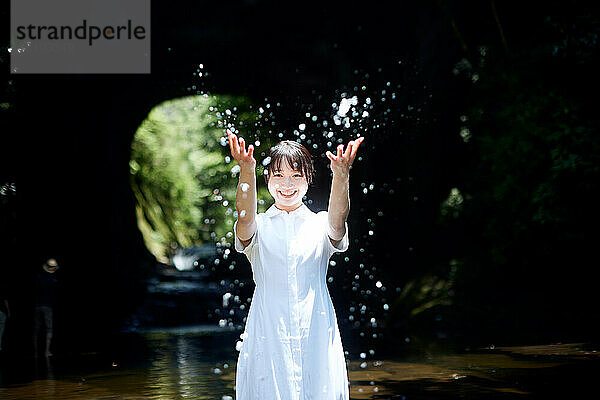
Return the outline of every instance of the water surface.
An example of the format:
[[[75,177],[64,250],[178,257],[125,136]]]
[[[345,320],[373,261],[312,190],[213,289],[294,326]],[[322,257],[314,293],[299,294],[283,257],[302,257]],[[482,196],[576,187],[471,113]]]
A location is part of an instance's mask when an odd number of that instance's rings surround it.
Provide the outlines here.
[[[3,359],[0,377],[0,399],[63,399],[67,400],[134,399],[213,399],[226,400],[234,398],[235,369],[237,354],[234,347],[240,332],[209,326],[180,329],[147,331],[143,333],[123,335],[119,344],[110,355],[94,353],[65,356],[56,355],[47,360],[18,360]],[[580,343],[532,346],[487,348],[449,352],[423,352],[401,358],[369,357],[349,361],[348,366],[352,399],[483,399],[578,398],[593,386],[596,372],[600,364],[599,354],[593,345]]]

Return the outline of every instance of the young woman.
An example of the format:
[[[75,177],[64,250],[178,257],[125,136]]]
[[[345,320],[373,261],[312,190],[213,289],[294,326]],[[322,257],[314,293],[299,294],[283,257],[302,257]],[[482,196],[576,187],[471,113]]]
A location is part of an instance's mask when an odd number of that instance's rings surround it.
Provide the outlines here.
[[[227,131],[232,156],[240,165],[239,182],[236,197],[237,220],[234,226],[236,250],[245,254],[250,261],[256,286],[248,314],[236,370],[236,400],[349,400],[349,391],[346,364],[335,312],[326,283],[326,277],[329,260],[333,253],[346,251],[349,243],[346,220],[349,212],[349,171],[363,138],[349,142],[345,150],[342,144],[338,146],[336,155],[327,152],[333,177],[328,210],[313,214],[302,201],[313,176],[313,163],[309,152],[301,144],[291,141],[282,141],[271,149],[265,177],[269,191],[275,202],[265,213],[257,214],[254,148],[251,144],[246,150],[245,140]]]

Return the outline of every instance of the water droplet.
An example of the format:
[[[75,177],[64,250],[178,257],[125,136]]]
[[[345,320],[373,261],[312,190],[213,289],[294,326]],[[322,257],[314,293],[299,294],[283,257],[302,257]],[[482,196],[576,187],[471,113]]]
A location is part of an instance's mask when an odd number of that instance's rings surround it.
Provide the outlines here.
[[[223,296],[223,307],[227,307],[230,299],[232,295],[231,293],[225,293]]]

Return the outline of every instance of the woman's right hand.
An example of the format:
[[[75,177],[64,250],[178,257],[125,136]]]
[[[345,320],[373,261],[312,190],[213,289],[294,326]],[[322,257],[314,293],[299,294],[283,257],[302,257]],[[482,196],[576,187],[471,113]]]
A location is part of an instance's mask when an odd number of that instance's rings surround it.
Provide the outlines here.
[[[237,161],[241,168],[256,169],[256,161],[253,156],[254,146],[251,144],[248,145],[248,149],[246,151],[246,144],[244,139],[240,137],[238,138],[234,133],[227,129],[227,134],[232,157]]]

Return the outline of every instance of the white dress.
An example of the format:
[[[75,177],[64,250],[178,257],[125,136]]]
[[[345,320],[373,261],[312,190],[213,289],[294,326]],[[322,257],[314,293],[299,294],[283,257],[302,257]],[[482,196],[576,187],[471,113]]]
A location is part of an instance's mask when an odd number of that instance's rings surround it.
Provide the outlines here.
[[[251,263],[254,281],[256,285],[248,314],[244,332],[240,336],[243,340],[236,369],[236,400],[349,400],[349,391],[346,364],[336,315],[326,283],[326,276],[330,258],[334,252],[344,252],[348,247],[348,230],[336,249],[327,236],[328,216],[326,210],[315,214],[303,205],[290,213],[277,209],[274,205],[256,217],[257,229],[249,245],[245,249],[236,235],[235,240],[235,250],[245,253]]]

